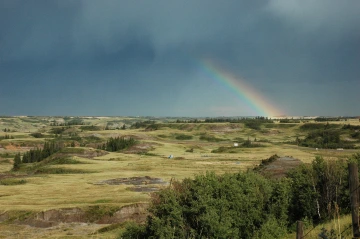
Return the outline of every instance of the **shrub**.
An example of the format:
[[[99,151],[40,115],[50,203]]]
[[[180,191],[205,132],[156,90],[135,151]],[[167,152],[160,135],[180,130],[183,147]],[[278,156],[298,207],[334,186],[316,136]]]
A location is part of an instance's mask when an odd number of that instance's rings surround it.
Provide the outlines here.
[[[179,134],[174,137],[178,140],[191,140],[193,137],[194,136],[183,134]]]
[[[265,212],[271,206],[273,211],[286,211],[287,205],[283,197],[286,193],[278,193],[276,197],[272,196],[273,188],[270,182],[261,176],[251,173],[226,174],[221,176],[216,176],[215,173],[208,173],[205,175],[197,175],[194,180],[186,179],[182,182],[173,182],[172,187],[153,194],[152,199],[152,203],[149,210],[151,214],[148,218],[146,224],[142,226],[130,225],[123,235],[123,238],[251,238],[264,226],[270,223],[275,225],[286,225],[281,219],[267,216]]]
[[[117,137],[113,138],[111,137],[106,143],[99,147],[99,149],[102,149],[107,151],[114,152],[125,149],[131,146],[136,144],[138,142],[133,138]]]
[[[21,185],[27,183],[27,181],[23,179],[7,178],[8,179],[4,179],[0,180],[0,185],[8,186],[15,185]]]
[[[199,139],[202,140],[208,141],[211,142],[216,142],[223,141],[223,139],[218,138],[214,136],[205,134],[206,135],[201,135]]]
[[[33,133],[30,134],[30,135],[35,138],[42,138],[45,136],[41,133],[37,132]]]

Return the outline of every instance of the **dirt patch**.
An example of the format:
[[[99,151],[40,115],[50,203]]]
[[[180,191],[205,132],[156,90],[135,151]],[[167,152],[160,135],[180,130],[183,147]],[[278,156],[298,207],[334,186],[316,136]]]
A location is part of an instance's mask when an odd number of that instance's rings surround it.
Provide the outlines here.
[[[132,154],[136,154],[147,153],[149,151],[154,149],[153,145],[154,146],[158,144],[148,143],[139,143],[141,144],[136,144],[123,151],[125,153]]]
[[[157,178],[152,178],[148,176],[143,176],[145,177],[140,177],[122,178],[112,179],[101,181],[95,184],[122,185],[133,185],[133,187],[128,187],[127,190],[128,190],[136,192],[155,192],[160,190],[163,186],[168,184],[168,182],[161,180],[163,179]]]
[[[272,178],[280,178],[286,176],[287,173],[291,170],[297,167],[303,163],[298,159],[290,157],[281,157],[272,162],[265,166],[260,170],[260,173],[266,176],[268,176]]]
[[[156,184],[161,185],[168,184],[168,182],[161,180],[163,179],[157,178],[152,178],[148,176],[143,176],[145,177],[140,177],[120,178],[112,179],[101,181],[95,184],[100,184],[119,185],[147,185]]]
[[[16,150],[20,149],[20,146],[15,145],[11,144],[7,145],[5,147],[6,150]]]

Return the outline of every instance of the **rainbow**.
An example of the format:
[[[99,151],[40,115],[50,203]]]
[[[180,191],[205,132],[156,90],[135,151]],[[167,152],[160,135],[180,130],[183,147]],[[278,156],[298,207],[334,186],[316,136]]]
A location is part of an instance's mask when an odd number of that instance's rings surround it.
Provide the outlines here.
[[[210,78],[215,80],[227,88],[237,96],[241,100],[247,104],[251,109],[255,110],[258,115],[256,116],[265,116],[269,117],[274,116],[278,116],[282,114],[281,110],[277,109],[271,102],[255,89],[249,85],[243,80],[235,76],[216,65],[212,62],[208,60],[203,60],[199,62],[201,68],[206,74]]]

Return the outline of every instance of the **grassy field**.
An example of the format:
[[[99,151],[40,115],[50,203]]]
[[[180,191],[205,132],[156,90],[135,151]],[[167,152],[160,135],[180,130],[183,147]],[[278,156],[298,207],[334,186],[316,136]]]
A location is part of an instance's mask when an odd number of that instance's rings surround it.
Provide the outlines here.
[[[288,142],[295,141],[296,137],[304,138],[307,133],[299,128],[304,124],[264,123],[258,131],[247,127],[242,123],[171,123],[174,119],[151,119],[160,124],[157,130],[148,130],[144,128],[130,129],[132,123],[144,121],[149,119],[125,117],[89,117],[80,119],[87,126],[97,126],[96,131],[90,130],[96,127],[81,127],[84,125],[51,126],[55,123],[60,124],[70,122],[72,118],[54,117],[13,117],[9,118],[0,118],[0,137],[11,136],[10,138],[0,140],[0,220],[3,213],[17,215],[18,212],[38,213],[53,209],[72,208],[86,208],[98,205],[106,207],[120,207],[137,203],[145,203],[149,201],[149,192],[132,190],[133,185],[111,185],[100,183],[105,180],[122,178],[143,177],[159,178],[168,183],[173,179],[179,180],[209,171],[214,171],[219,174],[250,169],[272,155],[295,157],[305,163],[310,163],[318,154],[328,160],[347,158],[360,149],[342,150],[304,148]],[[4,232],[0,238],[115,238],[122,226],[104,233],[97,231],[106,225],[91,223],[62,223],[54,227],[43,229],[25,226],[18,222],[4,220],[0,225],[0,231]],[[60,155],[68,160],[64,163],[59,163],[36,165],[43,173],[36,173],[27,168],[36,167],[30,164],[18,172],[11,171],[14,155],[43,145],[44,141],[52,139],[59,140],[69,147],[73,141],[76,145]],[[138,140],[138,144],[128,149],[118,152],[109,152],[100,156],[94,156],[96,145],[105,142],[108,138],[117,136],[132,137]],[[343,124],[360,125],[359,119],[352,119],[345,122],[329,122],[333,124]],[[248,140],[260,147],[241,147],[242,142]],[[52,129],[66,127],[62,134],[55,135]],[[42,138],[35,138],[31,133],[42,133]],[[111,128],[119,128],[125,124],[127,129],[123,130]],[[345,139],[350,137],[345,133],[340,136]],[[349,218],[344,218],[342,223],[346,224]],[[234,147],[234,142],[238,142],[240,147]],[[222,153],[213,153],[220,148]],[[6,127],[11,132],[3,132]],[[155,186],[163,188],[166,184]],[[113,127],[105,130],[107,126]]]

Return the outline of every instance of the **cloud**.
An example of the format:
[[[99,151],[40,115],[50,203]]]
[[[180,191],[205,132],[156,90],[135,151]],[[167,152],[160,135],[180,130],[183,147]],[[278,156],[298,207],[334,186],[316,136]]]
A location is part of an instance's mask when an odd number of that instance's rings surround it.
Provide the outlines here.
[[[323,30],[336,35],[353,33],[352,31],[358,30],[358,24],[360,21],[360,16],[359,12],[360,6],[360,1],[352,0],[346,2],[334,0],[319,0],[315,1],[309,0],[270,0],[266,8],[270,12],[277,16],[284,19],[286,23],[303,31],[309,33],[316,31]]]
[[[26,0],[3,0],[0,9],[0,79],[5,81],[5,88],[16,88],[17,85],[30,86],[35,82],[44,91],[54,88],[62,90],[61,95],[69,95],[69,102],[77,97],[77,92],[68,87],[59,87],[66,84],[82,87],[83,103],[94,94],[95,98],[90,102],[102,100],[101,95],[115,95],[115,98],[105,97],[107,101],[133,99],[132,107],[140,110],[145,101],[148,105],[150,98],[168,112],[176,112],[173,105],[188,109],[191,114],[208,111],[216,100],[220,108],[233,100],[225,96],[226,91],[204,83],[199,88],[195,82],[201,82],[197,63],[203,58],[209,58],[220,62],[235,75],[241,75],[260,91],[281,102],[279,95],[298,82],[308,82],[302,88],[309,96],[297,93],[296,99],[307,97],[312,100],[318,97],[313,91],[305,90],[312,84],[318,85],[331,83],[334,87],[344,81],[353,82],[358,80],[360,69],[357,65],[360,60],[359,47],[360,33],[357,29],[360,21],[360,1],[343,2],[334,0],[299,0],[241,1],[237,0],[217,1],[202,0],[182,1],[155,0],[151,1],[115,0],[100,1],[96,0],[39,0],[30,2]],[[0,95],[2,100],[12,95],[3,90]],[[152,106],[142,110],[156,110],[160,115],[161,109]],[[18,90],[27,95],[28,89],[24,87]],[[214,91],[222,93],[214,100]],[[231,113],[232,109],[224,108],[224,113]],[[121,94],[117,95],[114,89],[118,89]],[[199,98],[194,105],[194,98]]]

